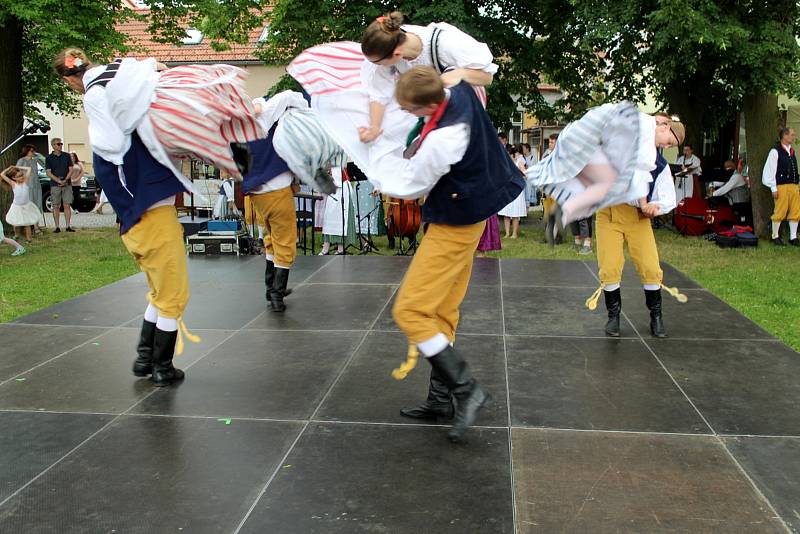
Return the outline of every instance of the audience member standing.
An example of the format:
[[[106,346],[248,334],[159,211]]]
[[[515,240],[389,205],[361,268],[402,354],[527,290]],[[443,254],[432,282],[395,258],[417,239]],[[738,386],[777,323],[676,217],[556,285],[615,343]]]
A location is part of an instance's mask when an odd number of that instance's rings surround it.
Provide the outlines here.
[[[16,162],[16,166],[29,168],[31,169],[30,188],[30,199],[42,214],[43,213],[42,196],[42,187],[39,178],[39,165],[34,158],[35,152],[35,145],[27,144],[22,147],[21,156]],[[42,231],[38,223],[34,227],[34,234],[41,234]]]
[[[543,200],[543,220],[545,227],[545,236],[542,242],[547,243],[552,245],[561,243],[564,230],[561,223],[562,217],[560,207],[553,197],[547,196]],[[549,156],[555,149],[558,137],[558,133],[552,133],[548,139],[548,147],[543,155],[543,159]]]
[[[62,152],[63,145],[62,140],[58,138],[54,138],[51,142],[53,150],[46,158],[46,170],[47,174],[50,179],[51,191],[51,195],[55,225],[55,233],[60,233],[60,213],[63,206],[67,232],[74,232],[70,225],[71,221],[71,214],[70,207],[73,201],[73,193],[71,185],[68,179],[69,174],[72,167],[72,158],[66,153]]]
[[[70,156],[73,165],[68,175],[70,186],[71,184],[73,195],[73,202],[80,198],[81,183],[84,173],[84,166],[80,161],[77,154],[71,151]],[[74,209],[75,213],[79,210]]]
[[[593,216],[577,220],[569,224],[574,238],[574,242],[579,254],[584,255],[591,254],[592,250],[592,246]]]
[[[517,239],[520,219],[527,216],[527,202],[524,189],[515,199],[501,210],[498,215],[504,217],[505,238]],[[512,159],[524,177],[527,168],[524,157],[517,146],[512,146],[509,150]]]
[[[800,194],[798,182],[798,165],[794,149],[792,145],[795,139],[795,132],[793,128],[781,128],[780,133],[780,141],[769,152],[762,172],[762,183],[771,189],[775,202],[774,211],[772,217],[772,243],[781,246],[786,246],[780,235],[780,225],[783,220],[789,220],[790,242],[793,246],[800,246],[800,241],[797,236],[798,224],[800,220]]]
[[[539,153],[533,152],[529,143],[522,143],[520,146],[521,151],[525,161],[526,167],[530,168],[533,165],[539,161],[538,154]],[[529,206],[538,204],[537,188],[527,181],[526,186],[526,199]]]

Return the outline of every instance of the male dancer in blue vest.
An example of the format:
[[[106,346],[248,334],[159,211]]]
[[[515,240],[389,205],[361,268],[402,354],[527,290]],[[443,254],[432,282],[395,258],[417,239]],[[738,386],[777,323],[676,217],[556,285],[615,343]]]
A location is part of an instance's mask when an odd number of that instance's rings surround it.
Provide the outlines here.
[[[620,334],[621,293],[620,284],[625,260],[623,248],[625,241],[643,285],[646,305],[651,314],[650,329],[653,336],[659,338],[667,337],[662,315],[662,296],[661,292],[663,276],[651,222],[652,217],[668,214],[677,204],[672,174],[665,158],[658,152],[654,168],[651,172],[652,178],[647,196],[633,203],[606,207],[596,213],[596,237],[599,272],[601,287],[587,303],[591,310],[602,292],[608,313],[605,334],[617,338]],[[659,149],[680,145],[685,136],[685,127],[679,122],[674,122],[667,116],[658,113],[655,117],[646,117],[647,122],[655,127],[654,141]]]
[[[448,435],[451,441],[459,441],[490,397],[472,376],[465,360],[453,347],[460,307],[469,283],[475,250],[484,228],[486,219],[516,198],[526,185],[503,146],[498,141],[496,130],[471,86],[463,82],[449,89],[443,87],[440,75],[430,67],[415,67],[401,76],[396,87],[396,98],[401,107],[425,121],[419,135],[411,145],[413,156],[408,159],[384,155],[372,162],[370,179],[380,191],[393,197],[412,199],[428,195],[422,207],[422,220],[429,226],[400,287],[393,312],[395,322],[432,366],[428,399],[417,407],[401,410],[402,415],[418,418],[454,417],[453,427]],[[457,403],[453,409],[452,396]]]
[[[308,106],[298,93],[277,97],[268,104],[266,99],[260,98],[254,100],[258,121],[263,130],[269,133],[266,138],[248,143],[252,157],[252,164],[249,172],[244,176],[243,190],[245,195],[249,195],[253,208],[263,218],[267,232],[264,239],[265,261],[265,291],[266,299],[272,311],[282,313],[286,308],[283,298],[292,292],[287,287],[290,270],[296,258],[296,241],[297,237],[295,204],[292,188],[293,176],[287,164],[276,152],[273,143],[277,121],[287,106],[292,104],[292,96],[297,95],[299,105]]]
[[[150,290],[133,369],[134,375],[141,377],[151,375],[154,386],[165,386],[184,379],[184,373],[171,364],[181,329],[188,334],[180,319],[189,299],[188,277],[183,230],[178,220],[175,205],[175,196],[187,190],[170,169],[156,161],[134,130],[131,136],[131,146],[124,156],[123,165],[116,165],[94,154],[93,164],[96,177],[120,221],[120,230],[122,241],[146,276]]]
[[[798,171],[798,164],[792,144],[795,139],[795,132],[793,128],[781,128],[780,133],[780,141],[768,154],[762,173],[762,183],[770,188],[774,201],[774,211],[772,217],[772,243],[779,246],[786,246],[780,235],[780,225],[783,220],[788,220],[790,233],[790,244],[794,246],[800,246],[800,240],[797,235],[800,218],[800,189]]]

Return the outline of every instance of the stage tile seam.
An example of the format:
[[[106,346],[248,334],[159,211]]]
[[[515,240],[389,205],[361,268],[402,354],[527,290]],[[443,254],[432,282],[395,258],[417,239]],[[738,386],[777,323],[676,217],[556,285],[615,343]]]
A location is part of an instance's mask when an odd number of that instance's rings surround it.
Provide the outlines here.
[[[113,417],[111,420],[89,436],[50,465],[17,489],[7,497],[0,502],[0,510],[7,503],[18,495],[28,487],[67,458],[73,453],[86,444],[105,430],[111,427],[115,422],[119,420],[141,403],[160,390],[154,387],[151,391],[138,400],[123,412]],[[233,331],[219,342],[215,344],[206,351],[196,360],[185,367],[186,371],[205,358],[220,346],[229,340],[236,334],[261,317],[267,311],[263,311],[237,330]],[[127,321],[122,324],[126,324],[131,321]],[[303,282],[297,285],[301,285],[305,282]]]
[[[327,400],[333,390],[336,386],[354,358],[365,342],[373,328],[380,318],[397,292],[398,288],[396,286],[376,315],[370,325],[368,330],[364,332],[359,342],[346,360],[320,400],[316,407],[302,427],[298,434],[274,469],[270,476],[237,526],[233,534],[238,534],[246,523],[261,500],[266,493],[271,484],[302,437],[321,408]]]
[[[500,304],[502,331],[502,341],[506,392],[507,412],[507,422],[508,426],[507,433],[508,467],[511,500],[513,533],[516,534],[518,530],[517,525],[518,518],[517,517],[516,492],[514,472],[512,425],[510,386],[507,341],[507,336],[504,301],[503,278],[502,262],[498,262],[498,276],[500,284]]]
[[[322,419],[294,419],[238,416],[226,417],[230,414],[214,415],[164,414],[108,412],[69,411],[18,409],[0,409],[0,413],[45,414],[55,415],[120,416],[131,418],[137,417],[148,418],[213,420],[225,417],[234,421],[296,423],[338,424],[343,425],[361,425],[382,426],[450,428],[451,424],[366,421]],[[789,435],[721,433],[717,434],[699,432],[699,433],[652,431],[625,430],[619,429],[552,427],[520,425],[502,426],[476,424],[470,428],[496,430],[508,429],[517,430],[555,431],[592,433],[590,432],[640,435],[704,437],[742,438],[789,439],[800,440],[800,435]]]

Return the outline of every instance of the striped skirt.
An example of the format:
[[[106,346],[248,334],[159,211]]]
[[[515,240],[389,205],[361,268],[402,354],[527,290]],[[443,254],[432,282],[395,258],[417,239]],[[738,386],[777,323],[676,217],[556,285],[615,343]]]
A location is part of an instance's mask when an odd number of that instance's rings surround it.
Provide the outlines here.
[[[159,140],[170,155],[175,157],[199,159],[237,177],[241,176],[232,157],[230,142],[251,142],[263,136],[254,118],[255,112],[251,99],[245,91],[246,71],[229,65],[188,65],[169,69],[161,73],[154,100],[150,107],[149,116]]]
[[[642,141],[639,113],[634,103],[622,102],[618,104],[606,104],[589,110],[584,116],[568,125],[560,134],[554,151],[550,155],[528,169],[527,176],[528,180],[562,205],[573,196],[582,193],[585,188],[576,177],[600,149],[619,175],[604,199],[595,209],[628,202],[647,193],[647,183],[652,179],[649,173],[655,162],[655,150],[654,145],[648,150],[640,145]],[[639,161],[643,156],[647,158],[652,151],[652,161]],[[648,144],[653,142],[652,135],[646,137]]]
[[[273,145],[277,153],[286,163],[294,175],[317,191],[330,195],[337,190],[329,171],[330,167],[343,167],[346,162],[346,156],[335,140],[328,134],[316,112],[309,108],[289,108],[279,120],[273,138]]]

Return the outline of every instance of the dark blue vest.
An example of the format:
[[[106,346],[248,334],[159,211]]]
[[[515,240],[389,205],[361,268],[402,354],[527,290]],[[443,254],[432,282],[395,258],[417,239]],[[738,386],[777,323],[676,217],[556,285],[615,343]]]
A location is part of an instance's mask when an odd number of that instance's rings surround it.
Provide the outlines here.
[[[525,182],[520,171],[498,139],[496,130],[471,86],[463,82],[451,89],[447,106],[437,128],[466,123],[470,128],[470,140],[463,159],[452,166],[450,172],[441,177],[430,193],[422,208],[423,222],[462,225],[472,224],[485,220],[513,201],[524,190]]]
[[[647,197],[647,201],[650,202],[655,188],[657,178],[668,164],[667,160],[664,157],[661,152],[657,152],[656,164],[656,168],[651,171],[652,180],[649,184],[649,189]]]
[[[276,153],[272,143],[273,138],[277,124],[277,122],[270,130],[266,138],[250,142],[248,144],[250,148],[252,157],[252,163],[250,172],[244,177],[243,186],[243,190],[245,194],[249,193],[281,174],[290,170],[285,161]]]
[[[172,171],[154,159],[135,131],[132,135],[132,145],[124,157],[122,167],[127,187],[120,181],[118,166],[103,159],[93,153],[93,164],[95,175],[120,221],[120,233],[124,234],[139,221],[147,209],[154,204],[169,197],[185,191],[183,184],[175,177]]]
[[[778,154],[776,177],[776,185],[787,184],[798,184],[798,164],[795,154],[789,155],[780,143],[779,143],[774,147]]]

